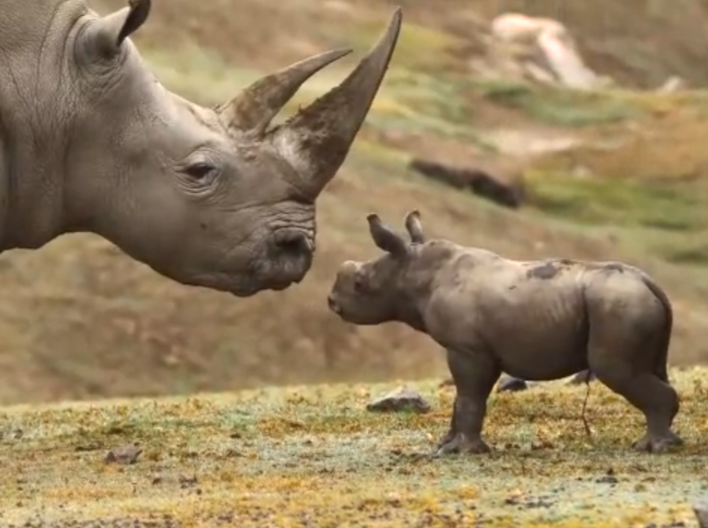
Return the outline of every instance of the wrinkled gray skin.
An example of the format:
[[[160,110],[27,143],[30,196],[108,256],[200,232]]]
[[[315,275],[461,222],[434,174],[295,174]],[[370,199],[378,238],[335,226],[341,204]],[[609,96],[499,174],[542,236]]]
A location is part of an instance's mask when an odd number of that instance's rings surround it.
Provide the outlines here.
[[[246,297],[263,290],[281,290],[303,279],[309,269],[315,249],[315,199],[341,166],[374,98],[395,47],[401,23],[401,9],[397,9],[384,36],[343,83],[277,127],[269,125],[273,118],[309,76],[350,51],[345,49],[325,52],[261,79],[218,108],[204,108],[167,91],[147,69],[129,36],[148,19],[151,0],[130,0],[130,6],[102,18],[88,8],[84,0],[2,0],[0,12],[0,251],[16,248],[36,249],[67,232],[93,232],[111,241],[135,259],[181,284],[205,287]]]
[[[562,378],[588,368],[613,391],[621,395],[645,415],[647,428],[645,436],[633,444],[637,450],[658,452],[683,443],[670,427],[679,409],[678,395],[668,382],[667,355],[672,329],[672,308],[666,295],[646,273],[632,266],[614,262],[586,262],[570,260],[514,261],[482,249],[464,247],[443,239],[425,241],[418,211],[413,211],[405,217],[410,243],[384,224],[375,213],[368,216],[371,237],[386,254],[366,262],[343,262],[328,297],[329,308],[345,321],[360,325],[375,325],[390,321],[402,322],[426,334],[447,350],[448,363],[457,391],[450,429],[438,445],[437,454],[456,452],[483,453],[491,450],[481,436],[488,398],[502,371],[519,378],[542,381]]]

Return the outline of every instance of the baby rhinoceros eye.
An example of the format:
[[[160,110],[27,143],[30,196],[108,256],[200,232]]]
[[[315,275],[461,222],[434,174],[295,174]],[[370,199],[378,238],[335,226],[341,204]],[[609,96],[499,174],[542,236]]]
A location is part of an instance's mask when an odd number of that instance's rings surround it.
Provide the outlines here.
[[[358,276],[354,278],[354,291],[357,293],[364,293],[366,288],[365,289],[365,284],[363,278],[359,276]]]
[[[214,175],[217,169],[212,165],[208,163],[204,162],[199,162],[190,165],[186,168],[184,172],[189,176],[200,183],[204,183],[211,179]]]

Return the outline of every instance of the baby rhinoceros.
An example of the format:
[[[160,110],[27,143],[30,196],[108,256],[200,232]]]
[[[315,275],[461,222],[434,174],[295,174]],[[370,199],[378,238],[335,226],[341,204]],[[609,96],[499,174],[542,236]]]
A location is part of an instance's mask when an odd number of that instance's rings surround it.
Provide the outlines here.
[[[558,379],[590,368],[598,379],[644,413],[647,428],[645,436],[632,445],[640,451],[659,452],[684,443],[670,428],[679,408],[678,396],[667,377],[667,355],[672,329],[672,308],[666,294],[647,274],[638,268],[615,262],[586,262],[573,260],[515,261],[483,249],[464,247],[442,238],[425,241],[418,211],[409,212],[405,221],[411,244],[383,223],[376,213],[367,217],[373,242],[386,254],[366,262],[347,261],[341,265],[328,299],[330,309],[343,320],[360,325],[374,325],[391,321],[402,322],[428,335],[447,350],[447,361],[457,390],[449,431],[437,445],[437,455],[455,452],[480,453],[491,451],[481,436],[488,398],[502,371],[523,379],[540,381]]]

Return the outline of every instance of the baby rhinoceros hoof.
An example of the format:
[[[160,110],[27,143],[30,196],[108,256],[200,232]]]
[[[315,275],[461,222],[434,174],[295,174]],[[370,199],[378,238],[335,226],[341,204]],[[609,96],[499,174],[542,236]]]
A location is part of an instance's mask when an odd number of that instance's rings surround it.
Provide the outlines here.
[[[634,442],[632,446],[635,450],[650,453],[663,453],[682,446],[684,441],[674,433],[670,431],[665,434],[661,435],[652,434],[648,433],[638,441]]]
[[[482,454],[491,452],[491,449],[481,438],[471,439],[466,435],[461,433],[457,433],[450,440],[444,439],[440,446],[436,449],[435,456],[441,456],[449,454]]]

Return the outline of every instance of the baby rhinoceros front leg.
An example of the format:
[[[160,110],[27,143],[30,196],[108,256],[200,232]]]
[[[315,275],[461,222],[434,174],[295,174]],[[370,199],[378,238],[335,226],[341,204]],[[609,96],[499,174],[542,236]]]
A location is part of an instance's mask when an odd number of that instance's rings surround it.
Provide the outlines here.
[[[447,360],[457,392],[454,402],[449,430],[439,443],[435,454],[439,456],[451,453],[459,453],[480,454],[490,452],[490,447],[482,440],[481,433],[486,412],[487,400],[496,382],[501,374],[501,370],[493,357],[482,352],[475,352],[459,351],[447,349]]]

